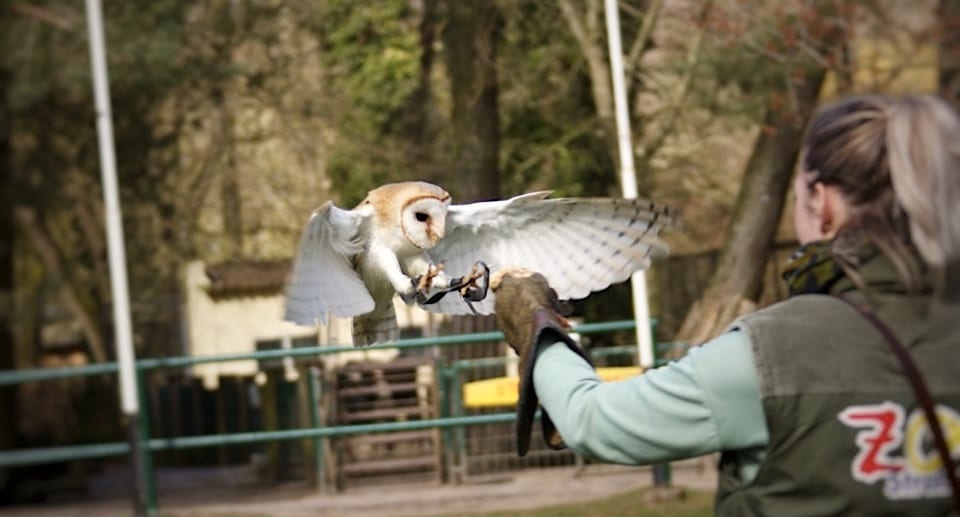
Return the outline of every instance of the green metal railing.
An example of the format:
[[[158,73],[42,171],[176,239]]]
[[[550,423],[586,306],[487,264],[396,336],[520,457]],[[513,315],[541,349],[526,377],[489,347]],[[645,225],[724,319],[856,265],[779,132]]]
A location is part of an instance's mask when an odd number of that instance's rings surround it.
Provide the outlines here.
[[[149,411],[144,411],[141,416],[142,435],[146,444],[143,461],[148,488],[148,509],[152,515],[157,509],[156,495],[153,483],[152,453],[157,451],[314,438],[318,480],[323,483],[324,461],[321,439],[358,434],[417,430],[435,428],[450,430],[472,425],[511,422],[515,420],[514,412],[467,416],[455,410],[457,414],[436,419],[341,426],[321,427],[319,409],[321,384],[312,370],[308,379],[311,410],[311,428],[163,438],[149,438]],[[185,367],[199,364],[249,360],[277,359],[287,357],[315,357],[357,350],[351,345],[294,348],[212,356],[139,359],[135,364],[138,369],[141,404],[145,398],[143,376],[146,371]],[[92,444],[0,451],[0,468],[117,456],[130,453],[130,444],[125,441]],[[79,367],[30,369],[0,372],[0,386],[73,377],[115,374],[118,370],[117,363],[100,363]],[[386,348],[405,350],[436,346],[451,346],[472,343],[503,340],[502,332],[483,332],[448,336],[406,339],[391,343],[372,346],[368,350]],[[459,407],[462,398],[458,370],[472,365],[503,363],[503,358],[458,360],[450,365],[439,365],[441,381],[441,407]],[[574,327],[573,331],[585,335],[635,329],[635,320],[583,324]],[[595,354],[624,353],[625,346],[618,350],[597,349]],[[462,432],[454,438],[462,451]]]

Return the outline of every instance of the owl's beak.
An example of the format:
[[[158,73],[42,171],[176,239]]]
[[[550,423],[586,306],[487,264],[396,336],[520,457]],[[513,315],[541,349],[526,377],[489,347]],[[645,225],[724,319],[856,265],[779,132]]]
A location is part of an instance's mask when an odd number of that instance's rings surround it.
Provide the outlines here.
[[[428,230],[428,237],[432,246],[435,246],[442,237],[442,235],[441,235],[436,232],[431,228],[429,229]]]
[[[432,246],[435,246],[445,233],[445,220],[442,218],[433,218],[427,229],[428,238],[429,238]]]

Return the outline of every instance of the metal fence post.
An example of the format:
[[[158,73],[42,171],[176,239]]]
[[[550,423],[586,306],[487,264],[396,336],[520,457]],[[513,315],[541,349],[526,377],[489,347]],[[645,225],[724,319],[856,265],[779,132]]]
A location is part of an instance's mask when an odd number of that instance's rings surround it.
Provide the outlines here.
[[[320,402],[322,395],[322,389],[319,369],[312,365],[309,369],[309,382],[311,425],[315,428],[319,428],[323,425],[320,414]],[[324,439],[318,435],[314,440],[315,482],[315,486],[325,493],[327,492]]]
[[[438,361],[438,371],[440,375],[440,392],[441,418],[449,418],[451,415],[451,387],[452,367],[444,360]],[[456,478],[454,461],[455,457],[453,445],[453,436],[451,428],[446,428],[442,430],[443,439],[444,461],[445,468],[448,478],[448,482],[454,483]]]
[[[135,424],[138,428],[140,439],[132,441],[131,446],[138,448],[131,455],[139,465],[133,465],[134,469],[139,470],[143,486],[138,488],[143,491],[140,495],[143,499],[145,509],[148,516],[152,517],[156,515],[158,507],[152,453],[150,447],[150,409],[147,394],[147,386],[143,370],[137,368],[137,395],[139,399],[140,410],[137,416],[137,422],[131,424],[131,429]]]
[[[456,484],[462,484],[467,476],[466,431],[463,426],[458,426],[453,430],[455,435],[457,461],[456,472]],[[451,377],[451,398],[452,402],[453,416],[458,417],[463,416],[463,408],[461,374],[461,370],[459,365],[455,364],[453,368],[453,374]]]

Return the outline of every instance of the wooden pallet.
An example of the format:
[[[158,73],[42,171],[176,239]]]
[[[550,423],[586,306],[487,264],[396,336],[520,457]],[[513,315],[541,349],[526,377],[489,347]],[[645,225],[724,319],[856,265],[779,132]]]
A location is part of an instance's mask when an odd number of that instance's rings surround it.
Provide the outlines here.
[[[336,425],[350,425],[410,421],[437,418],[439,414],[438,391],[433,359],[424,357],[403,357],[387,363],[368,362],[350,363],[338,369],[334,375],[334,416]],[[354,486],[404,482],[443,481],[441,432],[436,428],[412,431],[375,433],[339,438],[332,441],[336,462],[335,480],[338,491]]]

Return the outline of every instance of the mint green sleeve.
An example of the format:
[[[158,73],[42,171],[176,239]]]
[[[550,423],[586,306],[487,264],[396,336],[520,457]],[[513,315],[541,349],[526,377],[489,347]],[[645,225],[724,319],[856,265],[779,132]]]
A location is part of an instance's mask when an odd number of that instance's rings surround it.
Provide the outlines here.
[[[749,338],[743,332],[731,331],[702,346],[693,348],[681,359],[633,378],[615,382],[603,382],[587,363],[561,343],[542,343],[534,368],[534,385],[542,406],[550,415],[568,447],[588,458],[624,464],[649,464],[685,458],[722,450],[752,449],[766,445],[768,437]]]

